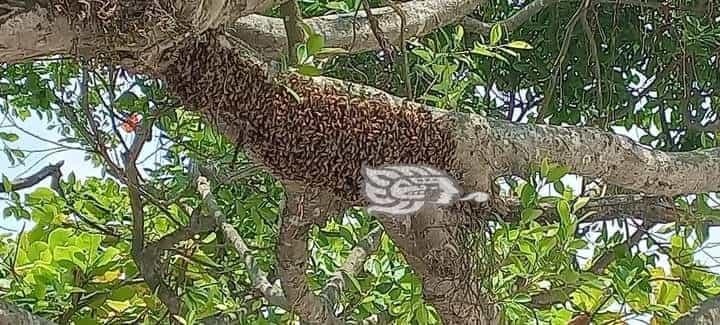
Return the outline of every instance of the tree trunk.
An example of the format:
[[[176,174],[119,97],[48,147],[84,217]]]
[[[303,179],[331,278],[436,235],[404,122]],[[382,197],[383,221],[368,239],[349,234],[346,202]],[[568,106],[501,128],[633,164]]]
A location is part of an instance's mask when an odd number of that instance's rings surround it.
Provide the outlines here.
[[[71,7],[53,11],[39,3],[0,16],[0,61],[15,62],[55,54],[81,54],[90,56],[107,51],[128,69],[149,73],[166,81],[169,89],[187,108],[201,112],[211,125],[242,146],[279,179],[331,194],[350,204],[362,204],[360,170],[363,165],[422,164],[451,172],[461,183],[465,191],[488,191],[494,177],[526,171],[548,157],[582,175],[602,178],[609,183],[637,191],[665,195],[720,190],[720,149],[678,153],[664,153],[644,148],[623,137],[593,129],[515,124],[467,114],[445,112],[402,100],[373,89],[324,78],[307,78],[289,74],[274,74],[238,36],[239,30],[205,32],[217,25],[265,6],[262,0],[251,6],[231,1],[174,1],[138,2],[128,1],[108,17],[90,9]],[[447,324],[498,324],[497,310],[481,290],[479,284],[483,273],[470,250],[469,234],[481,233],[491,206],[474,208],[459,205],[445,210],[425,210],[407,223],[386,216],[380,220],[423,280],[426,300],[434,304]],[[281,230],[281,239],[298,244],[304,237]],[[288,268],[304,267],[304,261],[281,259],[281,264]],[[289,298],[304,297],[301,283],[287,292]],[[290,251],[289,258],[302,259],[305,255]],[[286,281],[294,283],[299,280],[288,277]],[[240,9],[229,13],[228,8]]]

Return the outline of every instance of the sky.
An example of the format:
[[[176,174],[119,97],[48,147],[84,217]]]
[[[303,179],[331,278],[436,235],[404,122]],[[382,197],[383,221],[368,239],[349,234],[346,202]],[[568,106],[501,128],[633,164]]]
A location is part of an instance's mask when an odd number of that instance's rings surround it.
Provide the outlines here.
[[[47,157],[45,153],[35,153],[31,154],[24,165],[12,166],[9,160],[4,154],[0,154],[0,173],[12,180],[21,177],[26,177],[50,164],[54,164],[60,161],[65,161],[61,169],[64,177],[74,171],[77,179],[84,179],[88,177],[100,177],[101,173],[92,163],[84,160],[85,152],[74,150],[57,152]],[[57,147],[52,144],[26,134],[11,126],[7,127],[0,126],[0,131],[15,133],[19,135],[18,141],[4,144],[12,148],[37,150]],[[46,130],[47,122],[34,115],[26,121],[19,124],[21,128],[50,141],[57,141],[61,139],[60,134],[55,131]],[[0,217],[0,232],[19,231],[25,221],[21,221],[10,218]],[[50,182],[49,177],[37,186],[49,186]],[[7,206],[6,200],[0,200],[0,211]],[[18,191],[22,194],[32,192],[34,188]],[[0,198],[8,198],[7,194],[0,194]],[[29,223],[26,228],[32,227]]]

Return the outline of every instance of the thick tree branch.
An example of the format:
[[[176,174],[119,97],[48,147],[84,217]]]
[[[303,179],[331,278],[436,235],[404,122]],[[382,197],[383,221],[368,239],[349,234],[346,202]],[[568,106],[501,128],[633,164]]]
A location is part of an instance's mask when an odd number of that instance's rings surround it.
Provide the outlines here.
[[[302,320],[315,324],[343,324],[335,315],[335,310],[330,306],[325,305],[319,297],[314,294],[308,286],[306,278],[308,258],[308,230],[315,224],[323,224],[328,215],[336,214],[343,210],[337,198],[333,195],[323,191],[313,190],[290,182],[286,184],[287,205],[281,223],[278,250],[279,271],[282,285],[290,304],[290,310],[300,316]]]
[[[516,124],[504,121],[480,118],[476,116],[465,115],[458,118],[460,139],[466,139],[459,143],[463,164],[469,170],[489,165],[496,175],[521,174],[548,157],[557,163],[568,167],[578,175],[600,178],[609,183],[626,189],[649,194],[671,196],[683,194],[715,191],[720,190],[720,152],[718,148],[669,153],[651,149],[636,143],[627,137],[592,128]],[[483,157],[494,157],[490,161]]]
[[[0,325],[52,325],[56,324],[52,322],[31,314],[31,313],[16,306],[7,302],[0,300]]]
[[[377,49],[379,46],[371,28],[367,16],[363,13],[359,13],[356,18],[353,13],[315,17],[303,20],[315,32],[325,36],[325,47],[342,48],[354,53]],[[453,23],[473,10],[478,6],[483,4],[486,0],[416,0],[402,3],[396,6],[404,12],[411,13],[407,18],[406,30],[403,36],[407,38],[425,35],[440,27]],[[234,36],[250,44],[264,56],[268,58],[279,58],[282,54],[283,49],[287,48],[287,38],[282,19],[256,15],[251,15],[241,18],[234,24],[227,26]],[[377,19],[379,27],[392,44],[399,44],[401,36],[401,19],[390,6],[372,9],[373,16]]]

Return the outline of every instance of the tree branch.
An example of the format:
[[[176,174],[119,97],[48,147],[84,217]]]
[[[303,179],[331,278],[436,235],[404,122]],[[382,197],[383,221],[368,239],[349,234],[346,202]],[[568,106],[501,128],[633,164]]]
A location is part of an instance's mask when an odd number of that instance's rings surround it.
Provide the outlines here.
[[[354,276],[360,272],[364,263],[370,254],[371,254],[377,249],[382,233],[382,228],[378,227],[370,231],[367,236],[354,247],[345,261],[330,277],[322,292],[321,296],[325,299],[325,303],[333,310],[337,310],[337,305],[346,286],[345,275]]]
[[[483,22],[470,16],[463,17],[460,23],[467,32],[489,35],[491,28],[496,24],[501,25],[505,31],[509,33],[515,30],[521,26],[544,9],[564,0],[535,0],[524,7],[511,16],[501,21],[494,23]]]
[[[354,14],[338,14],[310,18],[303,21],[315,32],[325,36],[325,47],[342,48],[357,53],[377,49],[379,46],[370,27],[368,17],[363,13],[359,13],[356,18]],[[484,4],[487,0],[415,0],[396,5],[402,12],[413,13],[407,17],[405,38],[425,35],[440,27],[453,23],[473,10],[478,6]],[[256,15],[250,15],[241,18],[233,25],[226,27],[234,36],[249,44],[267,58],[279,58],[282,54],[282,49],[287,48],[287,38],[282,19]],[[378,26],[390,42],[397,45],[401,40],[401,19],[391,6],[372,9],[373,16],[378,20]]]
[[[531,303],[534,308],[547,308],[555,304],[561,303],[568,300],[570,296],[577,288],[566,286],[565,287],[553,288],[533,296]],[[606,250],[606,252],[599,256],[587,270],[587,271],[601,276],[605,270],[615,259],[615,247],[611,247]],[[647,232],[642,229],[637,229],[633,235],[617,247],[621,246],[625,249],[629,249],[638,244]],[[655,224],[649,223],[643,228],[648,228]]]
[[[57,163],[48,165],[37,172],[27,177],[21,178],[11,181],[10,189],[6,189],[4,185],[0,187],[0,193],[4,193],[26,189],[35,186],[47,178],[51,176],[51,188],[56,189],[58,183],[61,176],[61,168],[65,161],[60,161]]]
[[[296,0],[289,0],[279,6],[279,10],[283,16],[283,21],[288,43],[287,47],[288,53],[288,57],[290,65],[294,65],[298,64],[298,58],[296,48],[297,45],[303,42],[304,38],[304,31],[301,25],[302,21],[301,13]]]
[[[17,325],[21,324],[26,325],[55,325],[55,323],[34,315],[27,311],[7,302],[0,300],[0,325]]]
[[[225,216],[218,207],[207,180],[203,175],[197,178],[197,187],[205,206],[213,220],[218,224],[227,241],[237,252],[244,260],[251,282],[270,304],[280,307],[286,310],[290,310],[290,305],[281,288],[273,285],[268,281],[267,276],[258,266],[247,245],[239,234],[232,225],[225,222]],[[279,209],[282,214],[283,207]]]
[[[714,297],[705,301],[693,310],[676,321],[675,325],[711,325],[720,324],[720,297]]]
[[[280,279],[290,305],[290,310],[300,316],[302,320],[315,324],[342,324],[343,322],[336,317],[332,306],[326,305],[312,292],[307,283],[306,276],[308,257],[307,235],[310,228],[315,224],[323,224],[327,216],[342,211],[337,198],[333,195],[323,191],[310,189],[292,182],[286,182],[287,207],[284,211],[280,231],[278,247],[278,256]]]
[[[610,184],[638,192],[657,195],[672,196],[684,194],[716,191],[720,189],[720,148],[702,149],[686,152],[664,152],[651,149],[636,143],[627,137],[592,128],[517,124],[498,120],[458,115],[458,127],[460,131],[459,155],[459,159],[468,171],[481,166],[490,166],[497,176],[513,174],[520,175],[546,158],[550,158],[556,163],[568,167],[577,175],[599,178]]]
[[[640,194],[627,194],[593,198],[581,209],[577,212],[583,223],[589,223],[619,219],[637,219],[656,224],[677,223],[685,225],[700,223],[707,223],[711,225],[720,225],[720,222],[702,219],[702,216],[695,217],[692,211],[683,211],[675,206],[675,204],[666,197]],[[503,216],[503,220],[507,222],[520,222],[521,203],[516,199],[504,199],[510,211],[509,215]],[[554,222],[560,220],[556,208],[553,204],[541,204],[540,209],[544,210],[544,214],[538,218],[539,221]]]

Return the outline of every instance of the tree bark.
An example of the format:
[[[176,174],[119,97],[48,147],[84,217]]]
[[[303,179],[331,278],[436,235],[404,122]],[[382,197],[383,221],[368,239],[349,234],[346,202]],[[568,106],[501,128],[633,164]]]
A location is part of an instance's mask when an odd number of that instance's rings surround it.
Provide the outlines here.
[[[680,318],[675,324],[678,325],[711,325],[720,324],[720,297],[715,297],[707,300],[698,307],[686,315]]]
[[[324,36],[326,47],[342,48],[352,53],[357,53],[377,49],[378,45],[364,12],[360,12],[356,17],[354,13],[322,16],[309,18],[304,21],[314,32]],[[486,0],[423,0],[398,3],[398,8],[407,14],[406,30],[404,34],[405,38],[422,36],[458,20],[486,2]],[[279,58],[287,47],[287,39],[286,32],[281,19],[259,15],[250,15],[241,18],[231,25],[233,30],[237,31],[238,38],[253,46],[266,58]],[[395,45],[400,44],[401,28],[401,20],[397,13],[390,7],[372,9],[373,16],[378,20],[380,28],[385,36]]]
[[[9,303],[0,300],[0,325],[52,325],[56,324],[37,316],[33,315],[29,312]]]
[[[68,39],[87,47],[86,54],[109,51],[120,57],[120,62],[132,70],[148,72],[166,81],[169,88],[187,108],[201,112],[210,123],[229,138],[240,143],[279,179],[318,191],[329,197],[335,196],[349,203],[362,204],[360,166],[395,163],[423,164],[450,171],[467,191],[489,191],[492,180],[498,176],[523,173],[547,157],[581,175],[601,178],[609,183],[640,192],[668,196],[720,189],[720,148],[681,153],[666,153],[645,148],[624,137],[589,128],[523,125],[466,114],[445,112],[400,99],[373,89],[326,78],[309,78],[285,74],[277,75],[258,59],[242,40],[243,31],[236,25],[226,30],[195,35],[233,18],[234,14],[217,12],[231,8],[233,4],[208,2],[203,7],[187,0],[166,22],[148,19],[165,7],[150,7],[139,13],[128,9],[117,14],[130,15],[128,20],[108,22],[91,29],[74,27],[71,16],[49,17],[47,9],[39,5],[30,10],[20,11],[0,22],[0,61],[15,62],[53,54],[75,54],[75,47],[46,37]],[[385,228],[423,279],[426,299],[434,304],[447,324],[498,324],[497,309],[482,295],[475,277],[477,264],[464,237],[469,233],[481,232],[488,208],[459,206],[441,210],[425,210],[405,224],[394,218],[381,218]],[[304,277],[307,250],[304,231],[319,218],[315,213],[319,203],[313,197],[302,205],[295,196],[281,228],[279,255],[283,283],[289,303],[304,318],[324,321],[332,317],[308,290]],[[129,27],[121,45],[112,33],[98,34],[99,27],[114,29]],[[473,5],[466,1],[447,1],[454,4],[458,13],[468,11]],[[436,26],[452,22],[448,17],[440,17]],[[127,37],[138,37],[137,42],[126,45]],[[162,46],[142,47],[161,40]],[[25,36],[37,43],[21,42]],[[190,27],[180,27],[182,22],[191,22]],[[429,32],[423,25],[418,34]],[[93,46],[98,37],[105,41]],[[245,14],[255,9],[235,11]],[[347,36],[337,35],[338,39],[348,40]],[[393,29],[392,22],[383,28]]]

